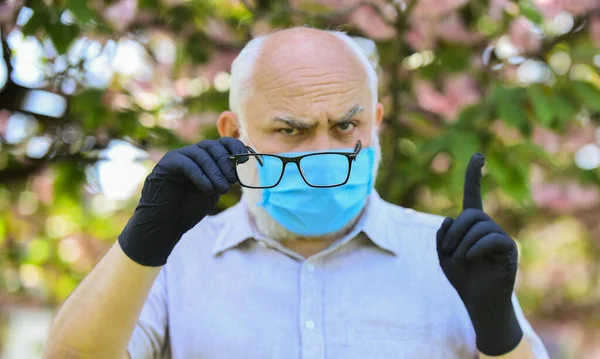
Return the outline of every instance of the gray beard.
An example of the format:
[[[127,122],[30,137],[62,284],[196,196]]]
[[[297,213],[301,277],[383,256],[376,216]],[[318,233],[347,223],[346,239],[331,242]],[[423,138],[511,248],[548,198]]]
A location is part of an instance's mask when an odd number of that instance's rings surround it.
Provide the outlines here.
[[[250,189],[242,186],[243,194],[251,220],[257,231],[262,235],[277,241],[312,240],[321,240],[336,239],[341,237],[350,232],[356,224],[364,212],[364,207],[359,215],[354,218],[340,230],[323,236],[303,236],[289,230],[280,224],[269,215],[263,207],[258,205],[262,198],[262,189]],[[375,147],[376,156],[373,171],[373,184],[376,181],[378,170],[381,160],[381,149],[377,132],[374,127],[371,138],[371,146]],[[258,174],[254,173],[255,177]],[[367,199],[365,206],[368,202]],[[248,141],[243,142],[248,143]]]

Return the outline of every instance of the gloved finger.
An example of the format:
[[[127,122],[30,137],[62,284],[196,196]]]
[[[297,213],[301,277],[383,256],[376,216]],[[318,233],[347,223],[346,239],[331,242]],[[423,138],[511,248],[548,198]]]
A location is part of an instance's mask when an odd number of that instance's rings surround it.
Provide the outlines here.
[[[210,180],[216,193],[223,194],[229,190],[229,184],[221,172],[221,171],[211,156],[203,149],[195,145],[190,145],[179,149],[180,153],[191,159],[199,166],[202,171]]]
[[[501,228],[493,221],[490,220],[486,221],[480,221],[476,223],[470,228],[466,234],[459,243],[457,247],[452,256],[452,260],[458,261],[466,259],[466,254],[469,249],[478,241],[487,235],[491,233],[498,233],[503,234]]]
[[[219,142],[214,140],[205,140],[198,143],[197,146],[207,151],[219,168],[223,176],[228,180],[230,184],[237,182],[237,177],[235,171],[234,165],[229,159],[230,152]]]
[[[436,236],[436,247],[438,255],[438,259],[442,260],[441,259],[447,256],[442,249],[443,245],[443,239],[454,220],[454,219],[450,217],[446,217],[438,230]]]
[[[470,160],[465,175],[464,193],[463,202],[463,210],[471,208],[483,210],[480,183],[482,177],[482,173],[481,169],[484,163],[484,156],[480,153],[475,153]]]
[[[238,139],[230,137],[222,137],[217,140],[221,144],[228,150],[230,154],[242,154],[249,153],[244,143]],[[242,156],[237,159],[238,163],[244,163],[248,161],[249,157]]]
[[[214,193],[215,191],[214,187],[210,179],[206,176],[195,162],[181,153],[173,152],[166,166],[168,171],[182,175],[189,179],[197,188],[206,193]]]
[[[497,233],[491,233],[482,238],[473,245],[467,252],[466,257],[468,261],[474,261],[479,260],[488,255],[496,253],[503,253],[507,254],[516,249],[516,244],[508,235]]]
[[[458,244],[474,224],[480,221],[492,220],[483,211],[476,209],[466,209],[460,214],[449,229],[443,241],[445,251],[449,252],[453,252],[456,248]]]

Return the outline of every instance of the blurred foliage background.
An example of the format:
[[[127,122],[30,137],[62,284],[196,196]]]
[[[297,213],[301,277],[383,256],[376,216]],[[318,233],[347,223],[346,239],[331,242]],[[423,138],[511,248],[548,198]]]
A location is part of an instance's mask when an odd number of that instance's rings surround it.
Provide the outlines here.
[[[143,178],[166,150],[217,136],[214,124],[219,112],[228,108],[229,66],[243,45],[254,36],[297,25],[348,31],[369,54],[380,75],[380,94],[386,113],[382,134],[383,160],[377,186],[382,197],[393,203],[431,213],[456,216],[460,210],[464,169],[472,152],[481,151],[486,157],[483,186],[486,210],[519,241],[520,257],[517,290],[525,313],[546,344],[553,358],[600,358],[600,20],[600,3],[595,0],[436,0],[238,0],[91,0],[11,0],[0,3],[0,24],[3,57],[0,61],[0,314],[0,353],[19,337],[23,346],[38,345],[13,334],[16,313],[55,308],[63,301],[113,243],[135,207]],[[219,212],[238,201],[239,188],[221,199]],[[22,333],[36,331],[27,324]]]

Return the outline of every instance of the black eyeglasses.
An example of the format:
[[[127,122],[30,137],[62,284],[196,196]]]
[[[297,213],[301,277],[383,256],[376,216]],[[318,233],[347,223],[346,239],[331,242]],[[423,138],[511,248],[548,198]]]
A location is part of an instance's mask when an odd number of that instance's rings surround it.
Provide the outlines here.
[[[272,188],[280,183],[288,163],[295,163],[303,180],[308,186],[316,188],[328,188],[340,186],[347,183],[350,176],[352,165],[362,148],[360,139],[356,144],[353,152],[338,152],[332,151],[312,153],[294,157],[287,157],[271,154],[256,153],[252,148],[246,147],[249,153],[229,155],[229,158],[234,165],[239,183],[244,187],[257,189]],[[256,166],[269,167],[264,176],[259,176],[260,185],[255,185],[256,179]],[[323,165],[324,156],[334,156],[329,163],[334,165],[325,169]]]

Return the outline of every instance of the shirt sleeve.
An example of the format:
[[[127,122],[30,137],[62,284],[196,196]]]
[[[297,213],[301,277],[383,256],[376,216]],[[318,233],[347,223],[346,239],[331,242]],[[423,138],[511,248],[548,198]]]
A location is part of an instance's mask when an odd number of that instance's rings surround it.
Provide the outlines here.
[[[160,359],[169,358],[167,338],[167,300],[165,284],[165,267],[163,267],[153,285],[147,298],[129,343],[128,348],[128,353],[131,359]]]
[[[513,291],[512,300],[514,310],[518,320],[523,332],[523,338],[527,340],[536,359],[549,359],[549,356],[541,340],[535,332],[528,321],[525,317],[517,297]]]

